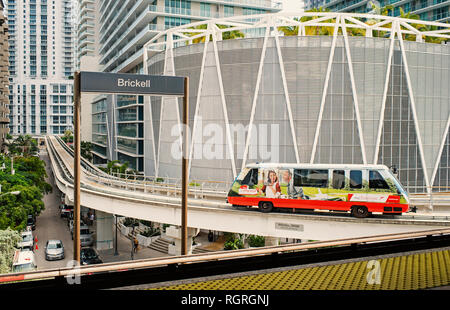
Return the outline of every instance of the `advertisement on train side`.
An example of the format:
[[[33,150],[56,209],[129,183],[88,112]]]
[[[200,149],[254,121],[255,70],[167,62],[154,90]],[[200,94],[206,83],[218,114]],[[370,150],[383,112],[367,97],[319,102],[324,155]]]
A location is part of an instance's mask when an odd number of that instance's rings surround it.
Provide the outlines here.
[[[228,195],[230,197],[246,197],[278,199],[293,199],[314,200],[344,202],[356,202],[360,201],[376,203],[407,203],[406,199],[399,193],[397,188],[393,179],[386,175],[382,176],[380,172],[376,171],[367,171],[367,177],[365,177],[363,171],[359,170],[350,171],[346,173],[344,170],[335,170],[329,173],[328,169],[250,169],[246,168],[241,174],[234,183]]]

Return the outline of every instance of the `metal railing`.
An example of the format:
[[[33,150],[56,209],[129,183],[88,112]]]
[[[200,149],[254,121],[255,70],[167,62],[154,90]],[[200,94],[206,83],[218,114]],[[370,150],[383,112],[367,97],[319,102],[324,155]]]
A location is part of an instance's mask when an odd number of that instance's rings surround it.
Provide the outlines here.
[[[203,254],[194,254],[187,256],[179,256],[159,258],[141,259],[143,260],[99,264],[101,265],[79,266],[76,267],[76,274],[81,276],[99,272],[111,272],[132,269],[145,268],[181,264],[200,262],[228,260],[233,259],[266,255],[299,252],[310,250],[315,250],[327,247],[339,247],[375,243],[404,240],[409,240],[427,237],[445,237],[450,233],[450,229],[438,229],[420,232],[391,234],[382,235],[367,237],[363,237],[325,241],[320,241],[296,244],[292,244],[236,250],[215,252]],[[65,268],[28,272],[5,274],[0,274],[0,283],[16,281],[62,277],[74,277],[74,268],[66,267]]]
[[[172,195],[174,196],[181,195],[181,178],[150,176],[112,172],[109,174],[97,168],[90,163],[83,159],[81,164],[83,168],[83,175],[87,180],[113,187],[135,191],[140,191],[144,193],[159,193],[163,192],[168,196]],[[190,180],[188,187],[188,193],[196,198],[206,198],[225,199],[227,193],[233,182],[204,180]],[[52,143],[51,139],[48,140],[58,158],[58,163],[69,175],[73,175],[67,168],[60,157],[61,156],[56,150]],[[73,157],[73,151],[57,136],[57,141],[68,154]]]
[[[87,180],[109,186],[136,192],[165,194],[168,196],[177,196],[181,195],[181,179],[165,176],[148,176],[140,174],[121,173],[110,171],[110,173],[102,171],[86,160],[82,159],[82,163],[84,174]],[[188,187],[189,195],[195,198],[208,198],[224,200],[233,182],[205,180],[197,180],[193,179],[189,181]],[[432,210],[434,206],[450,206],[450,192],[448,187],[442,186],[436,186],[428,187],[422,186],[420,187],[413,187],[427,190],[429,192],[417,193],[410,193],[409,196],[412,206],[426,206]],[[55,137],[59,143],[70,156],[73,156],[73,150],[68,146],[58,137]],[[65,165],[61,163],[65,168],[69,174],[71,174]],[[442,189],[447,191],[440,191]]]

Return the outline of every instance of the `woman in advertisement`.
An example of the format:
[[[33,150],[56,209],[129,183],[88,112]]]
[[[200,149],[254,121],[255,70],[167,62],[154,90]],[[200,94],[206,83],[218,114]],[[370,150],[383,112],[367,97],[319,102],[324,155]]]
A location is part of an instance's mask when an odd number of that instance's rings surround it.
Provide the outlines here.
[[[261,192],[265,193],[265,197],[268,198],[279,198],[281,194],[281,190],[277,175],[275,171],[273,170],[269,170],[268,173],[267,184],[264,184],[262,188],[260,190],[260,194]]]

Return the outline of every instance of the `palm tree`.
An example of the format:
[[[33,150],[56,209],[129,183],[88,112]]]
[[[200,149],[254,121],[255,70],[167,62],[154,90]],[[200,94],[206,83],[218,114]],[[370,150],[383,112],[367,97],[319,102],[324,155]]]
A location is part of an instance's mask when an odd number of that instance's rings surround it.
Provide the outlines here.
[[[192,40],[193,45],[194,44],[199,43],[203,43],[205,42],[206,36],[203,36]],[[188,28],[191,29],[204,29],[206,30],[208,25],[207,24],[203,24],[194,27]],[[200,34],[197,32],[191,32],[187,33],[183,33],[189,36],[194,36]]]
[[[294,36],[298,35],[299,30],[299,26],[280,26],[282,27],[278,27],[278,31],[279,31],[283,32],[285,36]],[[298,18],[294,18],[295,21],[300,21],[300,19]]]
[[[243,38],[245,37],[244,33],[239,30],[231,30],[222,33],[222,40],[226,40],[239,38]],[[223,29],[228,28],[228,26],[224,25],[217,25],[218,28]]]
[[[447,42],[450,40],[446,38],[435,37],[429,36],[425,36],[425,42],[429,43],[433,43],[440,44],[443,42]],[[426,25],[428,26],[422,25],[425,27],[425,31],[431,31],[438,30],[440,29],[436,26]]]
[[[91,161],[93,157],[92,156],[91,149],[92,151],[92,143],[90,142],[85,141],[81,141],[80,149],[81,155],[81,156],[89,161]]]
[[[128,162],[122,163],[118,160],[116,160],[108,162],[106,170],[106,172],[110,173],[111,172],[119,173],[121,176],[124,175],[128,168],[129,164]]]
[[[334,27],[330,26],[306,26],[305,29],[305,35],[333,35],[334,31]],[[309,12],[330,12],[330,9],[321,7],[319,8],[314,8],[310,10],[306,11]],[[301,21],[304,22],[315,19],[319,18],[319,16],[314,16],[312,17],[306,16],[301,18]],[[334,18],[329,20],[323,21],[323,23],[327,23],[329,22],[333,23],[335,22]]]
[[[420,19],[419,15],[415,14],[412,14],[412,12],[405,13],[402,7],[399,8],[400,12],[400,17],[402,18],[409,19],[413,19],[418,20]],[[411,41],[415,41],[416,39],[416,35],[410,34],[403,34],[402,37],[405,40]],[[423,30],[425,26],[422,24],[409,24],[413,27],[419,30]]]
[[[27,157],[27,156],[34,155],[37,153],[38,149],[37,145],[37,141],[29,135],[24,135],[26,136],[21,135],[18,137],[11,143],[10,144],[8,148],[10,153],[15,154],[22,154]]]
[[[222,40],[226,40],[239,38],[243,38],[245,37],[244,33],[239,30],[229,30],[231,31],[226,31],[222,33]],[[206,38],[206,35],[192,40],[192,43],[204,43]],[[206,30],[208,26],[207,24],[203,24],[190,28],[191,29],[204,29]],[[223,25],[217,24],[219,25],[215,25],[220,29],[224,29],[229,28],[229,26]],[[194,36],[200,34],[197,32],[190,32],[188,33],[184,33],[189,36]],[[210,40],[212,40],[212,37],[210,37]]]
[[[334,31],[334,26],[305,26],[305,35],[309,36],[312,35],[333,35]],[[283,32],[285,36],[293,36],[298,35],[299,30],[299,26],[282,26],[277,29],[282,32]],[[294,20],[302,22],[306,22],[315,19],[319,18],[319,16],[305,16],[300,19],[294,17]],[[330,12],[330,9],[321,7],[319,8],[314,8],[304,12]],[[333,23],[335,22],[334,18],[329,20],[323,21],[323,23],[329,23],[329,22]]]

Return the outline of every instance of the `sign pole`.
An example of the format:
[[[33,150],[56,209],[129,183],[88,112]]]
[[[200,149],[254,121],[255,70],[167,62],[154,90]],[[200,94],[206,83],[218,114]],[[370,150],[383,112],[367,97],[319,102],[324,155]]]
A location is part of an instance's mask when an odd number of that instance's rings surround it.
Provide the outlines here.
[[[189,154],[188,150],[189,142],[189,134],[188,130],[189,122],[189,105],[188,100],[189,93],[188,89],[189,85],[189,78],[185,76],[184,81],[184,86],[183,109],[183,131],[184,137],[183,141],[182,172],[182,221],[181,219],[182,227],[181,255],[187,255],[187,238],[187,211],[188,189],[188,158]]]
[[[183,115],[184,137],[182,153],[182,200],[181,198],[182,216],[181,222],[182,230],[182,236],[181,249],[182,255],[187,255],[187,209],[188,187],[188,158],[189,154],[188,149],[189,143],[188,122],[188,114],[189,110],[188,101],[188,78],[175,76],[161,76],[121,73],[117,74],[113,73],[77,71],[74,77],[74,127],[75,131],[74,136],[75,147],[74,166],[74,200],[75,204],[74,209],[74,260],[80,262],[80,242],[79,238],[80,220],[80,130],[81,93],[86,92],[95,93],[157,95],[162,96],[167,95],[180,97],[184,94],[183,101]]]
[[[80,139],[80,127],[81,97],[80,76],[80,72],[76,71],[74,75],[74,216],[74,224],[73,228],[74,242],[74,253],[73,260],[80,263],[80,194],[80,150],[81,146]]]

